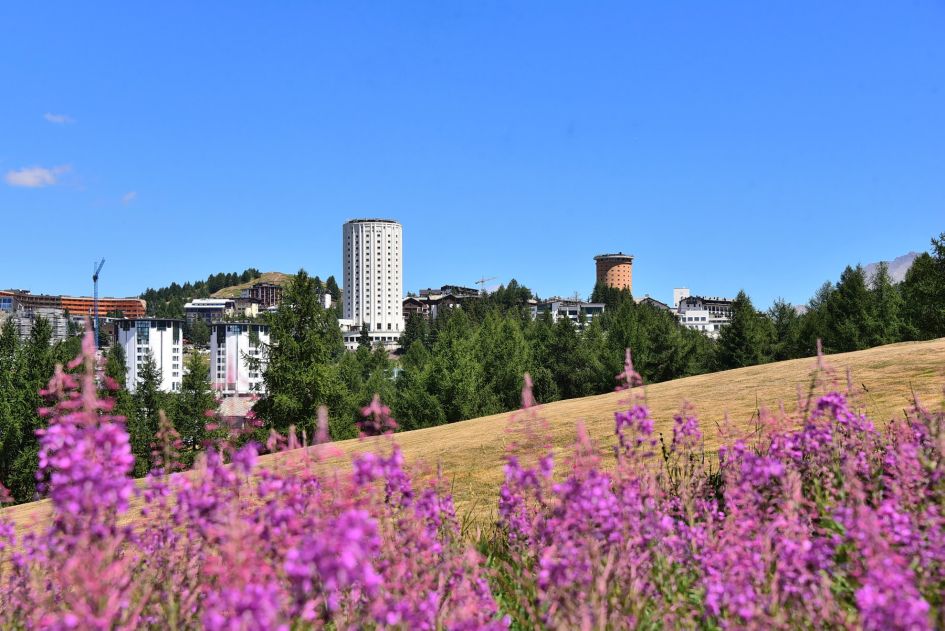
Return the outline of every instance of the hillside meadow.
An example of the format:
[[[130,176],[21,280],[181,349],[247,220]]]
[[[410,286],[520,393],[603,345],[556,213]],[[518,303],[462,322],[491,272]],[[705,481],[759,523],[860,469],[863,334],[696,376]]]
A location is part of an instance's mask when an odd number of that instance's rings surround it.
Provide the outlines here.
[[[700,419],[705,450],[710,453],[738,438],[749,438],[766,428],[759,427],[759,411],[766,409],[777,418],[781,407],[792,413],[809,391],[817,366],[817,358],[804,358],[696,376],[634,388],[634,396],[643,397],[653,416],[656,435],[672,437],[673,417],[685,406]],[[509,412],[475,419],[395,434],[394,439],[400,447],[408,467],[421,477],[430,477],[438,466],[449,483],[458,514],[483,527],[495,517],[497,492],[502,482],[507,448],[512,438],[508,432]],[[827,376],[842,392],[852,385],[851,403],[878,422],[903,417],[914,396],[933,409],[941,409],[945,394],[945,338],[930,341],[898,343],[861,351],[826,356]],[[537,412],[546,422],[556,456],[569,452],[576,439],[576,422],[581,421],[603,455],[611,454],[614,443],[614,413],[626,407],[627,391],[542,404]],[[51,509],[48,499],[0,510],[0,515],[12,519],[21,533],[47,523]],[[259,468],[291,473],[311,464],[304,449],[298,449],[259,456]],[[387,438],[334,442],[338,454],[319,466],[347,465],[351,455],[386,446]],[[120,523],[131,522],[139,518],[140,498],[134,498]]]

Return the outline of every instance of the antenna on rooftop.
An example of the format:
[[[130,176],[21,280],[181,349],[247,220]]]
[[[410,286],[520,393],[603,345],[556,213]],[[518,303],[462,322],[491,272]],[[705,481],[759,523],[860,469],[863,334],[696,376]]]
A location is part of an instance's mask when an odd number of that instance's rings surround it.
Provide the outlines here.
[[[98,305],[98,284],[99,274],[105,262],[104,257],[101,260],[94,263],[93,280],[93,288],[94,335],[96,352],[99,348],[99,328]]]

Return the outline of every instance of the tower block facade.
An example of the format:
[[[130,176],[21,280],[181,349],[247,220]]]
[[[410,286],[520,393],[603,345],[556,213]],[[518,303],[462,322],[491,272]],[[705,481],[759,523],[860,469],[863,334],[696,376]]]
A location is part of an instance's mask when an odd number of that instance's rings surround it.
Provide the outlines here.
[[[596,282],[616,289],[626,289],[632,292],[632,272],[633,256],[620,253],[614,254],[603,254],[594,257],[596,264]]]

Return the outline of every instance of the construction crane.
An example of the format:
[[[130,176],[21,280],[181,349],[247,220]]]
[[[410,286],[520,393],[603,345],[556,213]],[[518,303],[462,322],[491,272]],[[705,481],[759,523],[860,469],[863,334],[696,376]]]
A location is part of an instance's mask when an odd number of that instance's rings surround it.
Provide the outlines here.
[[[93,307],[95,347],[97,352],[99,348],[99,327],[98,304],[98,284],[99,274],[105,262],[104,258],[94,263],[93,282],[94,291],[93,296]]]
[[[483,277],[476,281],[475,280],[475,284],[480,285],[480,293],[485,293],[485,283],[495,279],[498,277],[493,277],[487,278]]]

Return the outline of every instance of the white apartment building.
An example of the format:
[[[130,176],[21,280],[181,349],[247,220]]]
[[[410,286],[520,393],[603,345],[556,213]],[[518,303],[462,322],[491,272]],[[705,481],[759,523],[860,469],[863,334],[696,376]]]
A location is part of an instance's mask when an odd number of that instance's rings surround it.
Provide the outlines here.
[[[570,319],[578,329],[583,329],[580,316],[584,316],[585,325],[590,323],[604,312],[606,306],[602,303],[594,303],[572,300],[554,298],[549,300],[536,303],[531,308],[532,319],[536,319],[545,312],[549,312],[553,322],[565,318]]]
[[[213,389],[225,395],[237,395],[260,394],[265,392],[263,375],[266,365],[265,349],[270,340],[270,329],[268,324],[232,322],[234,323],[216,323],[211,327],[210,348],[210,379]],[[249,366],[249,359],[261,359],[261,364],[257,369]]]
[[[722,327],[730,323],[733,300],[727,298],[695,296],[691,296],[688,289],[678,287],[674,292],[674,306],[680,323],[685,327],[702,332],[712,338],[718,338]]]
[[[114,322],[115,334],[115,343],[120,345],[124,351],[126,367],[126,387],[131,393],[136,390],[139,371],[142,367],[146,357],[150,353],[161,377],[160,389],[166,392],[177,391],[181,389],[183,371],[182,337],[182,320],[158,318],[120,319]]]
[[[343,320],[354,322],[355,330],[343,331],[346,347],[356,346],[361,326],[367,324],[372,341],[390,348],[396,348],[400,336],[404,329],[402,272],[403,266],[402,225],[396,221],[385,219],[354,219],[343,224]]]

